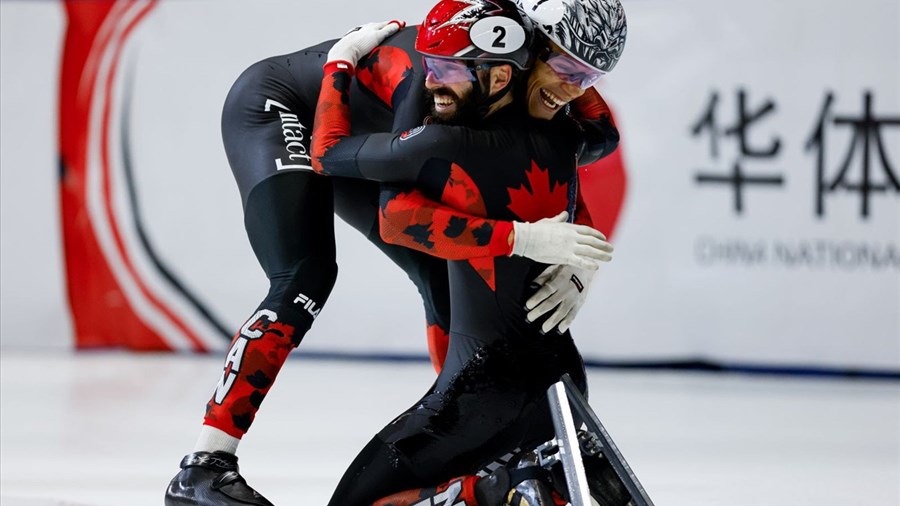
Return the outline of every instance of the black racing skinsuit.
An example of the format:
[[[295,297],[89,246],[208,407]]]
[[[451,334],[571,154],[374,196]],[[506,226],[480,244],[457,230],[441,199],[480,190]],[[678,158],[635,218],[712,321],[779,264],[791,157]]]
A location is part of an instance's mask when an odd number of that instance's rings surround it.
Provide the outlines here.
[[[446,261],[406,248],[387,244],[378,236],[378,214],[379,184],[369,181],[322,177],[303,169],[310,164],[310,136],[327,52],[334,40],[290,54],[272,57],[250,66],[236,81],[226,99],[221,123],[225,150],[243,201],[245,227],[253,250],[271,283],[268,293],[244,328],[236,335],[230,349],[223,376],[208,406],[204,422],[239,438],[248,430],[258,409],[289,352],[300,343],[331,292],[336,276],[333,212],[362,233],[407,273],[422,295],[429,331],[449,328],[449,296]],[[355,132],[390,131],[395,115],[412,117],[406,124],[419,122],[419,100],[404,100],[422,60],[412,50],[417,30],[412,26],[394,35],[360,63],[353,103]]]
[[[253,249],[270,282],[269,292],[233,340],[219,384],[208,405],[204,423],[239,438],[248,430],[261,403],[291,350],[297,346],[326,302],[337,276],[332,211],[367,237],[405,271],[422,295],[428,327],[430,351],[446,349],[446,333],[451,320],[446,260],[382,241],[378,228],[379,185],[371,181],[319,176],[309,172],[312,124],[330,41],[295,53],[268,58],[249,67],[235,82],[226,100],[221,121],[225,150],[242,198],[247,233]],[[417,27],[407,27],[388,39],[358,65],[351,99],[352,133],[400,130],[421,123],[420,92],[423,80],[420,56],[413,49]],[[593,131],[600,132],[591,154],[599,158],[614,149],[618,137],[608,120],[601,119]],[[438,367],[444,357],[432,354],[433,363]]]
[[[437,484],[457,476],[474,472],[480,464],[516,447],[535,445],[553,436],[545,395],[546,389],[566,372],[585,390],[583,363],[569,332],[543,335],[538,324],[526,322],[524,302],[534,291],[531,281],[547,266],[518,256],[449,261],[451,315],[449,354],[436,382],[420,401],[389,424],[366,446],[346,472],[329,504],[333,506],[365,505],[398,491]],[[400,134],[376,134],[341,137],[339,116],[349,114],[341,104],[346,98],[348,81],[335,66],[328,66],[317,110],[315,158],[322,141],[325,154],[316,160],[327,174],[387,182],[412,183],[429,197],[467,212],[501,220],[532,221],[574,209],[576,188],[575,143],[569,118],[549,122],[532,119],[516,105],[506,106],[488,117],[476,128],[431,125]],[[431,234],[455,234],[454,230],[431,230]]]

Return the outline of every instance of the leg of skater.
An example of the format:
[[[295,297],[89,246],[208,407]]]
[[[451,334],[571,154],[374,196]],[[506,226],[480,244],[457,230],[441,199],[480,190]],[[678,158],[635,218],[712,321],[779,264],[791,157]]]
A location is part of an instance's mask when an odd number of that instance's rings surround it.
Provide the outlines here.
[[[222,374],[208,403],[201,431],[192,453],[183,459],[181,472],[171,481],[166,494],[166,506],[201,505],[267,505],[271,504],[248,486],[238,472],[236,452],[240,440],[249,429],[256,414],[290,352],[299,345],[328,299],[336,278],[332,188],[329,180],[306,171],[289,169],[293,165],[302,164],[309,151],[308,127],[312,124],[310,112],[285,84],[291,79],[284,69],[268,60],[253,65],[238,79],[226,100],[222,121],[225,148],[242,196],[245,226],[253,250],[269,281],[268,293],[234,338],[228,350]]]
[[[447,360],[435,384],[422,399],[383,429],[354,460],[339,484],[329,504],[346,506],[367,505],[405,491],[407,495],[428,492],[414,489],[434,488],[460,477],[474,474],[484,463],[501,456],[517,446],[536,445],[551,438],[553,433],[549,415],[538,423],[534,416],[535,410],[548,411],[544,395],[547,387],[564,372],[583,379],[582,361],[569,337],[555,335],[537,343],[513,347],[504,341],[488,344],[466,336],[453,335]]]

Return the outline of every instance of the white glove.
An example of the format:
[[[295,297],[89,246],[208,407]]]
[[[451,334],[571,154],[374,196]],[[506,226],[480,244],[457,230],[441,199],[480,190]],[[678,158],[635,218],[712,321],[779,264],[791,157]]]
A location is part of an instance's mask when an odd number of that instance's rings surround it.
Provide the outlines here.
[[[594,270],[598,268],[595,260],[606,262],[611,260],[612,245],[606,242],[606,237],[600,232],[588,226],[567,223],[568,212],[564,212],[552,218],[546,218],[533,223],[514,222],[514,239],[512,255],[522,256],[546,264],[564,264]]]
[[[348,62],[355,67],[359,60],[361,58],[369,53],[391,35],[397,32],[405,23],[394,20],[386,22],[369,23],[358,27],[350,31],[334,44],[328,53],[327,62],[340,61]]]
[[[533,282],[542,286],[537,291],[526,303],[526,309],[530,310],[526,317],[529,322],[533,322],[555,308],[555,310],[542,325],[541,329],[545,334],[556,327],[558,333],[564,333],[569,327],[582,306],[585,300],[596,271],[565,265],[553,265],[544,270]]]

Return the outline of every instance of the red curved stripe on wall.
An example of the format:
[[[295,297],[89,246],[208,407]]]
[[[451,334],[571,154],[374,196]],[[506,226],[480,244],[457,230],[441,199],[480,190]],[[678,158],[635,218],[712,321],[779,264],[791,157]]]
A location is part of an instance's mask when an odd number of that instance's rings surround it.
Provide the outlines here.
[[[122,219],[114,214],[112,189],[110,183],[112,176],[112,171],[109,155],[111,151],[110,141],[111,137],[110,126],[113,103],[116,99],[113,92],[113,88],[124,44],[120,44],[116,47],[111,70],[104,85],[104,93],[105,101],[103,114],[102,141],[103,169],[105,174],[104,197],[107,218],[112,226],[117,248],[130,274],[135,280],[142,294],[178,328],[191,342],[196,351],[206,351],[206,347],[191,328],[187,325],[158,297],[151,291],[143,281],[140,274],[135,268],[122,239],[122,234],[117,226],[117,220]],[[124,39],[144,17],[149,11],[153,4],[148,4],[141,14],[130,21],[124,31],[125,35]]]
[[[72,313],[76,348],[121,347],[138,350],[172,350],[172,344],[145,321],[132,305],[105,255],[88,207],[88,155],[91,144],[100,141],[103,178],[103,219],[108,221],[118,254],[141,294],[155,310],[163,315],[189,339],[191,348],[202,352],[206,347],[179,318],[149,290],[135,269],[124,246],[111,201],[109,153],[109,121],[114,99],[112,91],[116,68],[124,42],[131,32],[154,6],[156,2],[91,1],[66,0],[65,5],[68,22],[64,42],[59,97],[59,138],[61,171],[60,193],[68,295]],[[102,58],[112,48],[114,52],[114,62],[100,94],[94,93],[101,68]],[[103,100],[102,134],[91,130],[91,111],[96,105],[93,100]],[[122,37],[114,41],[116,29],[122,29]],[[93,139],[91,135],[102,135],[103,139]]]
[[[135,339],[136,344],[143,343],[146,349],[168,349],[167,345],[160,339],[134,314],[104,257],[90,222],[86,200],[87,152],[89,129],[89,118],[93,97],[88,91],[93,88],[97,69],[96,60],[90,59],[92,47],[105,47],[109,42],[108,37],[101,37],[99,31],[105,20],[111,17],[115,1],[99,2],[65,1],[68,22],[64,42],[59,95],[59,133],[61,174],[61,211],[69,303],[72,312],[76,348],[87,348],[121,346],[123,340]]]

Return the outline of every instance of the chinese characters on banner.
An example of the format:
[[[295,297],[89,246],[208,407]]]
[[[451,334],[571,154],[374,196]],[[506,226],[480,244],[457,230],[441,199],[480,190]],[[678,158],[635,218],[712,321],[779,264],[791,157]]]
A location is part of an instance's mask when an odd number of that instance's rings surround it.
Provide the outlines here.
[[[861,198],[861,216],[868,219],[870,212],[870,201],[872,194],[891,193],[900,196],[900,183],[886,151],[882,128],[900,127],[900,116],[877,118],[873,112],[873,99],[871,91],[864,94],[863,111],[860,116],[833,116],[831,108],[835,96],[829,92],[824,99],[822,109],[814,130],[806,145],[806,151],[815,153],[817,182],[816,191],[816,215],[822,217],[825,213],[825,198],[826,194],[840,190],[859,193]],[[829,180],[829,165],[826,160],[827,132],[829,127],[848,127],[852,129],[852,141],[836,174]],[[852,175],[855,167],[857,176]]]
[[[746,92],[739,89],[737,119],[732,126],[720,127],[716,113],[719,103],[719,94],[715,91],[711,96],[707,109],[691,130],[694,137],[700,136],[707,130],[710,138],[710,154],[714,161],[719,160],[719,142],[722,137],[735,137],[739,144],[739,156],[731,165],[731,174],[723,174],[702,172],[696,175],[697,183],[703,185],[730,185],[734,193],[734,209],[737,214],[742,214],[744,207],[743,193],[746,185],[781,186],[785,183],[782,175],[748,175],[743,164],[750,160],[766,160],[774,158],[781,148],[781,139],[774,138],[769,145],[757,148],[750,145],[748,129],[775,110],[775,105],[770,99],[754,111],[748,111]]]
[[[815,156],[816,186],[815,215],[821,217],[825,215],[825,199],[828,194],[840,191],[859,193],[861,199],[860,216],[867,219],[871,211],[871,200],[874,195],[900,197],[900,183],[886,147],[884,130],[900,126],[900,116],[878,116],[874,110],[872,92],[865,92],[863,100],[863,111],[857,115],[838,115],[833,110],[835,98],[833,93],[826,93],[821,110],[805,146],[805,151]],[[713,92],[705,109],[691,128],[692,137],[709,136],[710,159],[717,164],[722,163],[730,168],[730,172],[702,169],[694,175],[697,185],[730,186],[734,196],[734,212],[740,216],[746,209],[744,194],[750,187],[780,187],[786,185],[784,175],[755,169],[764,162],[775,160],[783,146],[782,139],[774,132],[768,144],[752,145],[749,139],[750,128],[765,129],[765,117],[777,112],[776,103],[771,99],[766,99],[756,106],[751,105],[747,90],[741,89],[737,92],[737,110],[734,122],[722,125],[718,92]],[[851,142],[838,164],[830,164],[826,156],[828,133],[833,128],[852,128]],[[734,139],[737,143],[737,156],[735,160],[720,160],[720,143],[725,139]]]
[[[809,214],[820,222],[827,219],[827,197],[838,194],[859,196],[859,221],[868,223],[873,217],[873,199],[900,199],[900,183],[891,155],[900,145],[900,115],[878,113],[872,91],[863,92],[861,111],[848,113],[846,104],[839,108],[834,92],[827,92],[802,146],[794,146],[784,142],[783,132],[774,131],[769,120],[779,112],[774,98],[756,99],[745,89],[738,89],[735,97],[736,111],[722,106],[720,92],[713,91],[697,119],[689,126],[693,140],[708,142],[709,166],[694,169],[693,179],[700,189],[727,187],[732,193],[734,214],[740,217],[752,212],[746,198],[748,192],[766,189],[787,189],[790,185],[789,174],[778,164],[779,154],[787,150],[802,147],[802,155],[809,159],[809,170],[814,172],[814,207]],[[798,237],[782,238],[775,237],[724,239],[706,235],[698,238],[695,247],[695,257],[701,266],[720,264],[751,266],[773,263],[786,267],[835,267],[843,270],[861,268],[900,270],[900,248],[897,234],[891,237],[882,235],[865,241],[851,240],[843,236],[807,238]],[[733,149],[723,150],[724,142],[734,142]],[[735,154],[723,157],[724,151]]]

